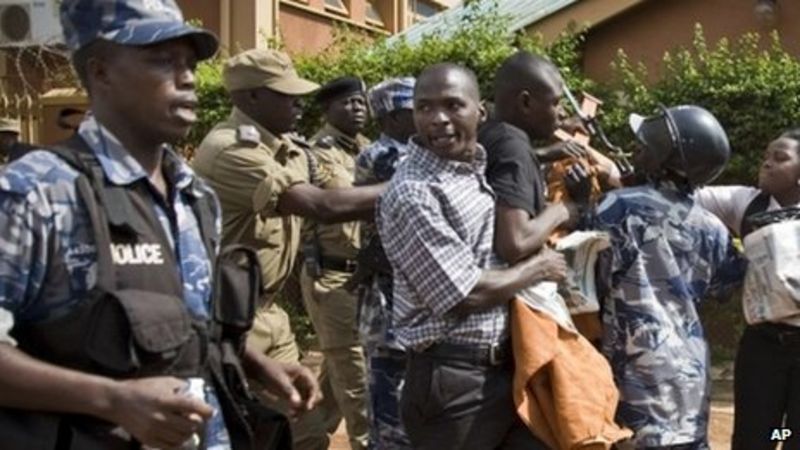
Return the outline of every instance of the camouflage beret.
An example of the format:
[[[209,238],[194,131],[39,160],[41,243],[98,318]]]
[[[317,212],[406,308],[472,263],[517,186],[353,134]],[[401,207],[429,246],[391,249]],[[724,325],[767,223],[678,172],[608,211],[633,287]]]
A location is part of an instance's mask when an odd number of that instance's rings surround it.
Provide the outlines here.
[[[413,93],[416,79],[412,77],[405,77],[386,80],[374,86],[369,92],[369,100],[373,113],[378,117],[384,116],[395,110],[407,109],[409,110],[413,109]]]

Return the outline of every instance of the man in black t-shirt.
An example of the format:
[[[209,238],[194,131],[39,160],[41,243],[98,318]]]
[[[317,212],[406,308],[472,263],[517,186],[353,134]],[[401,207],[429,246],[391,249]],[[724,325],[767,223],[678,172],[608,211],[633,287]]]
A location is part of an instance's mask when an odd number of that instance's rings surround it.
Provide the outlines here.
[[[512,264],[540,250],[553,231],[562,224],[577,219],[577,207],[563,203],[546,204],[544,179],[539,167],[539,158],[547,162],[571,156],[584,156],[585,152],[581,146],[573,142],[561,143],[534,150],[532,142],[551,138],[559,123],[560,101],[563,91],[563,82],[558,70],[551,62],[528,52],[520,51],[505,60],[496,74],[494,91],[495,113],[493,118],[482,126],[479,132],[479,142],[487,151],[487,178],[497,197],[494,247],[499,256],[508,263]],[[577,180],[570,185],[573,200],[588,197],[589,185],[584,173],[574,173]]]

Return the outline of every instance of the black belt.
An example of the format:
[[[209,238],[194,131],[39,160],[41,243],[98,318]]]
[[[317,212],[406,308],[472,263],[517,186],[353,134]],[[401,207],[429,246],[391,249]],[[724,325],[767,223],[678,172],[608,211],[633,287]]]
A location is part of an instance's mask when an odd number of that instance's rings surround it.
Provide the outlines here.
[[[441,359],[449,359],[469,362],[483,366],[495,366],[503,364],[510,360],[512,356],[510,341],[489,345],[454,344],[445,342],[434,344],[418,354]]]
[[[763,323],[751,326],[757,332],[762,335],[777,341],[780,345],[791,346],[800,346],[800,327],[798,327],[786,324],[768,323]]]
[[[357,260],[346,259],[342,258],[327,257],[323,257],[320,262],[320,266],[322,269],[331,270],[350,273],[355,273],[357,268]]]

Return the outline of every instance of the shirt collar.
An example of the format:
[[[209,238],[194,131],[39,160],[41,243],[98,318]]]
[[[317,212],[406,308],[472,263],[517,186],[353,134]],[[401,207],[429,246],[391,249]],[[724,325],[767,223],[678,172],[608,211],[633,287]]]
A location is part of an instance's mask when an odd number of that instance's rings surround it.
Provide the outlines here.
[[[353,154],[358,154],[363,146],[366,144],[366,139],[362,136],[360,134],[355,137],[351,137],[329,123],[326,122],[319,134],[322,136],[328,135],[334,138],[338,146],[339,146],[346,151]]]
[[[93,152],[98,160],[105,176],[112,184],[122,186],[132,184],[142,179],[147,179],[147,174],[138,162],[130,154],[110,131],[97,121],[94,116],[90,115],[79,125],[78,132]],[[162,148],[163,154],[163,171],[169,182],[177,190],[183,190],[193,185],[196,176],[184,161],[173,150],[170,146],[164,144]],[[198,188],[187,190],[193,195],[198,197],[203,194]]]
[[[408,151],[413,161],[418,161],[421,166],[430,168],[430,170],[435,172],[446,171],[475,173],[483,175],[485,171],[487,159],[485,150],[481,145],[476,143],[476,150],[474,159],[470,162],[465,162],[446,159],[442,158],[420,145],[415,138],[411,138],[408,144]]]

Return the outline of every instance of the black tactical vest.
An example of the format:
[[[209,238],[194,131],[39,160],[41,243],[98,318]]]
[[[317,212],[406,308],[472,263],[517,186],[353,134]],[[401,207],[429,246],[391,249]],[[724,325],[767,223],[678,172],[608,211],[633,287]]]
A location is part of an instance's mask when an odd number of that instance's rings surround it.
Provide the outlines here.
[[[96,158],[83,140],[75,135],[61,146],[50,149],[81,173],[76,183],[79,196],[87,207],[95,237],[98,266],[97,283],[85,300],[67,314],[41,323],[16,325],[12,332],[21,350],[39,359],[64,367],[115,378],[135,378],[159,375],[182,377],[202,377],[216,390],[234,449],[267,448],[286,448],[288,436],[285,420],[279,415],[258,405],[246,389],[239,359],[245,333],[252,323],[255,301],[261,294],[260,268],[253,250],[237,247],[224,252],[214,266],[214,297],[209,319],[194,319],[183,301],[183,290],[173,247],[156,214],[146,179],[129,186],[116,186],[108,183]],[[74,415],[34,413],[10,409],[0,409],[0,447],[12,449],[62,450],[137,449],[139,444],[119,433],[113,424],[91,417]],[[215,232],[212,199],[205,196],[194,200],[190,205],[198,220],[202,237],[209,257],[216,254],[217,236]],[[225,304],[215,300],[225,297]]]
[[[771,196],[763,192],[759,192],[756,197],[753,198],[746,208],[741,220],[739,237],[743,239],[743,238],[756,229],[755,225],[750,221],[751,217],[763,212],[767,211],[770,202]]]

